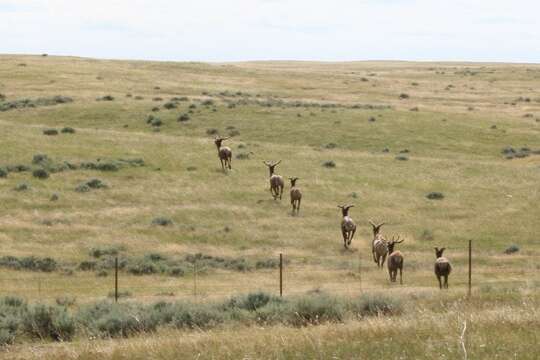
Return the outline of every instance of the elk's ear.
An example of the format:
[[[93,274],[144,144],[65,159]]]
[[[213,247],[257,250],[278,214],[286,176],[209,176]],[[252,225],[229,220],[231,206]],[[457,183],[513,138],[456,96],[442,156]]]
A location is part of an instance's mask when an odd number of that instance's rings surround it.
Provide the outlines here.
[[[371,220],[369,220],[369,222],[372,226],[373,227],[375,228],[376,227],[375,223]]]
[[[444,248],[442,248],[440,249],[441,253],[446,249]]]

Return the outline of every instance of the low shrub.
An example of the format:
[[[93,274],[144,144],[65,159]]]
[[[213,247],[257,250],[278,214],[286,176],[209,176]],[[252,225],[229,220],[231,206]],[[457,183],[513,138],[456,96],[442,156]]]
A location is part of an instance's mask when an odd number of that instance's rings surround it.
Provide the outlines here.
[[[504,253],[507,254],[512,254],[518,252],[519,252],[520,249],[518,245],[514,244],[512,244],[506,249],[505,249]]]
[[[298,326],[304,326],[312,324],[318,324],[324,322],[338,322],[343,321],[345,309],[342,303],[337,299],[323,293],[319,293],[315,294],[311,294],[308,296],[303,296],[295,300],[292,304],[293,313],[294,315],[290,317],[289,322],[291,325]]]
[[[401,161],[405,161],[409,160],[407,156],[401,155],[399,155],[395,157],[396,160]]]
[[[361,296],[359,300],[351,305],[351,310],[356,314],[362,316],[400,315],[403,311],[403,307],[402,303],[398,298],[392,297],[382,294],[370,294]]]
[[[23,315],[23,327],[26,333],[37,338],[42,339],[48,338],[59,341],[70,341],[75,332],[75,322],[73,318],[64,307],[60,307],[37,304],[29,307],[27,312]]]
[[[241,160],[245,160],[249,159],[250,155],[249,153],[240,153],[236,155],[236,159]]]
[[[166,109],[173,109],[177,108],[177,104],[174,102],[168,102],[163,105],[163,107]]]
[[[29,187],[26,183],[20,183],[15,186],[14,190],[19,192],[26,191],[30,188]]]
[[[0,169],[0,178],[6,178],[8,176],[8,172],[5,169],[1,168]]]
[[[177,303],[174,307],[174,313],[171,320],[171,324],[177,328],[202,329],[206,329],[214,327],[224,322],[225,320],[225,314],[218,309],[214,304],[197,304],[185,303]]]
[[[409,95],[405,93],[401,93],[399,96],[400,99],[409,99],[410,97]]]
[[[206,130],[206,134],[209,135],[214,135],[218,134],[218,130],[214,128],[210,128]]]
[[[177,121],[181,122],[185,122],[190,120],[190,116],[186,113],[183,113],[185,114],[181,114],[178,118]]]
[[[96,98],[97,101],[113,101],[114,99],[114,97],[110,95],[106,95],[101,97]]]
[[[50,136],[54,136],[59,134],[58,130],[54,129],[45,129],[44,131],[43,129],[43,134],[46,135]]]
[[[169,226],[173,224],[172,220],[168,218],[162,217],[157,217],[152,220],[152,225],[165,226]]]
[[[327,161],[323,162],[323,167],[330,168],[334,168],[336,167],[336,163],[332,160]]]
[[[61,129],[61,133],[68,134],[74,134],[76,132],[74,128],[69,127],[65,127]]]
[[[45,179],[49,178],[49,174],[46,170],[42,169],[37,169],[32,172],[33,177],[40,179]]]
[[[89,254],[91,257],[98,258],[109,255],[110,256],[114,256],[118,255],[121,250],[123,250],[123,247],[119,246],[108,246],[104,247],[99,247],[91,248]]]
[[[431,200],[440,200],[444,199],[444,194],[440,192],[431,192],[427,194],[426,197]]]
[[[82,192],[80,193],[88,192],[92,189],[101,189],[109,187],[99,179],[91,179],[86,182],[79,185],[75,188],[76,193],[77,192]]]
[[[58,266],[57,262],[54,259],[47,257],[42,258],[33,256],[25,257],[20,258],[12,256],[4,256],[0,258],[0,266],[10,268],[16,270],[25,270],[34,271],[51,272],[57,270]]]

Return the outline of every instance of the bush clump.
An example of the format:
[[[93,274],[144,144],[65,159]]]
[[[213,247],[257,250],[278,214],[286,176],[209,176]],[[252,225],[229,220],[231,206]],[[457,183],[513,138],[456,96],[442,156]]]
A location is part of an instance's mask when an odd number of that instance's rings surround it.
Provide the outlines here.
[[[518,245],[514,244],[512,244],[506,249],[505,249],[504,253],[507,254],[512,254],[518,252],[519,252],[520,249]]]
[[[6,178],[8,176],[8,172],[5,169],[1,168],[0,169],[0,178]]]
[[[17,270],[26,270],[33,271],[50,272],[54,271],[58,268],[58,264],[54,259],[47,257],[41,258],[33,256],[19,258],[12,256],[4,256],[0,258],[0,266]]]
[[[75,189],[76,192],[82,192],[80,193],[88,192],[92,189],[101,189],[109,187],[99,179],[92,179],[88,181],[77,186]]]
[[[61,133],[68,134],[74,134],[76,132],[74,128],[70,127],[65,127],[61,129]]]
[[[44,169],[37,169],[32,172],[33,177],[40,179],[45,179],[49,178],[49,173]]]
[[[339,322],[343,320],[345,310],[343,304],[337,299],[323,293],[316,293],[305,296],[299,298],[292,304],[293,314],[288,321],[295,326],[302,326],[319,324],[325,322]]]
[[[65,307],[53,306],[39,304],[29,307],[27,312],[23,318],[23,326],[26,333],[37,338],[42,339],[50,338],[50,339],[58,341],[67,341],[71,340],[75,332],[75,322],[72,316],[67,311]]]
[[[114,97],[110,95],[106,95],[101,97],[96,98],[97,101],[113,101],[114,99]]]
[[[178,117],[177,121],[180,122],[186,122],[190,120],[190,118],[189,114],[185,113],[183,114],[182,114]]]
[[[25,183],[20,183],[15,186],[14,190],[18,192],[27,191],[29,189],[29,185],[28,185]]]
[[[46,135],[51,136],[55,136],[59,134],[58,130],[54,129],[45,129],[44,131],[43,129],[43,134]]]
[[[173,109],[177,108],[177,104],[174,102],[167,102],[162,106],[166,109]]]
[[[403,307],[402,303],[399,299],[381,294],[371,294],[369,295],[364,295],[356,302],[352,304],[352,308],[353,312],[361,316],[400,315],[403,311]]]
[[[336,163],[332,160],[327,161],[323,162],[323,167],[330,168],[334,168],[336,167]]]
[[[173,225],[173,223],[171,219],[164,217],[157,217],[152,220],[152,225],[163,226],[169,226]]]
[[[427,194],[426,197],[431,200],[440,200],[444,199],[444,194],[440,192],[431,192]]]

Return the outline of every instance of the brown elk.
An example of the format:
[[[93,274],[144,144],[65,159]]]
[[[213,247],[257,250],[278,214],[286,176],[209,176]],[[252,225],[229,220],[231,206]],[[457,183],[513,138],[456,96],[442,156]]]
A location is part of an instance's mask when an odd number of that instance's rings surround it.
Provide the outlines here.
[[[289,178],[291,185],[290,196],[292,208],[292,212],[294,215],[295,211],[298,215],[300,209],[300,205],[302,197],[302,193],[300,189],[296,186],[296,181],[300,179],[296,177],[292,178]]]
[[[229,147],[223,146],[222,148],[222,142],[225,140],[229,139],[230,137],[223,138],[219,137],[216,137],[214,141],[218,151],[218,156],[220,160],[222,167],[223,171],[225,171],[227,167],[228,169],[232,169],[231,165],[232,155],[232,151]]]
[[[356,229],[356,225],[351,217],[349,217],[348,212],[351,207],[354,207],[354,205],[337,205],[342,211],[343,218],[341,224],[341,229],[343,237],[344,243],[344,247],[347,249],[350,245],[355,233]]]
[[[372,226],[373,232],[372,251],[373,259],[377,266],[382,269],[387,256],[388,252],[387,242],[383,235],[380,234],[380,229],[385,223],[376,224],[370,220],[368,221]]]
[[[445,248],[437,249],[439,248],[435,247],[436,256],[436,260],[434,268],[435,274],[438,280],[440,288],[441,290],[443,287],[443,283],[441,282],[441,278],[444,278],[444,288],[448,289],[448,277],[451,272],[452,267],[448,259],[442,256]]]
[[[399,270],[400,276],[400,284],[403,284],[402,278],[402,274],[403,266],[404,261],[402,253],[398,250],[394,251],[395,244],[402,243],[404,240],[399,241],[399,235],[397,239],[392,238],[392,240],[388,242],[387,246],[389,255],[387,264],[389,272],[390,280],[392,282],[396,282],[397,275],[397,271]]]
[[[283,177],[274,173],[276,166],[281,163],[281,159],[277,162],[272,164],[270,162],[264,161],[263,163],[267,166],[269,170],[270,182],[270,191],[275,201],[279,197],[280,201],[282,199],[282,195],[284,187],[284,182]]]

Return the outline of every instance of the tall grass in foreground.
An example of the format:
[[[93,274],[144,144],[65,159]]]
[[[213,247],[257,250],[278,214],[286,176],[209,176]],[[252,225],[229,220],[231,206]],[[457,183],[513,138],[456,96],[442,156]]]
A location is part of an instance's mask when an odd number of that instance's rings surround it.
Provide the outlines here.
[[[342,321],[359,317],[385,315],[385,316],[398,315],[403,311],[402,303],[397,299],[392,299],[382,295],[364,296],[354,300],[340,298],[319,292],[291,298],[280,298],[260,292],[230,298],[224,301],[211,303],[175,302],[159,302],[152,304],[144,304],[133,302],[116,304],[108,301],[85,305],[73,311],[65,305],[31,305],[16,297],[6,297],[0,300],[0,340],[2,345],[10,344],[18,341],[37,339],[48,341],[70,341],[76,334],[102,338],[114,338],[129,337],[137,334],[154,332],[160,327],[167,327],[179,329],[195,329],[204,330],[214,328],[222,324],[269,325],[279,324],[296,327]]]

